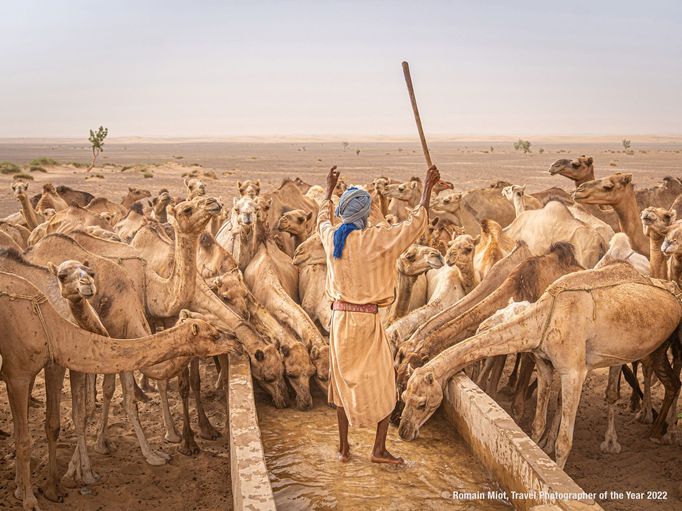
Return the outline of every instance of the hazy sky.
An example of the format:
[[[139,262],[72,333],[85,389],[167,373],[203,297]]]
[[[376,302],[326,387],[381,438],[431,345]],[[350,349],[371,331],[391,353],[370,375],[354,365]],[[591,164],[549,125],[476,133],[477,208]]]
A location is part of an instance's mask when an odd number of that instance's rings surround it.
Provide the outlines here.
[[[103,123],[113,136],[205,136],[301,134],[413,135],[415,131],[400,65],[402,59],[410,62],[426,133],[527,135],[548,134],[682,134],[682,0],[499,1],[258,1],[153,1],[149,0],[63,1],[2,0],[0,22],[0,137],[85,136],[89,128]]]

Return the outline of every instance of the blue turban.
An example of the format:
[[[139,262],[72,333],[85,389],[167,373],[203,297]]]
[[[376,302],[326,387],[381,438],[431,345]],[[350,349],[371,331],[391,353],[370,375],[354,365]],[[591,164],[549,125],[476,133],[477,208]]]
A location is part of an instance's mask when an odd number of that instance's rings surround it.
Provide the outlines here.
[[[347,236],[353,231],[359,229],[365,229],[371,206],[371,198],[368,192],[356,187],[350,187],[341,196],[337,207],[335,211],[336,216],[342,218],[342,225],[338,227],[334,234],[334,246],[333,257],[337,259],[341,258]]]

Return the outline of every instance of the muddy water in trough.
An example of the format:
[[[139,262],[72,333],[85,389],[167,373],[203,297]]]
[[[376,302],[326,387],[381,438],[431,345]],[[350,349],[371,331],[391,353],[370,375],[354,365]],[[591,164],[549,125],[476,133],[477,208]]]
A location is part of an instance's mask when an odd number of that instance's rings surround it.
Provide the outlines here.
[[[405,442],[399,439],[396,427],[389,428],[388,447],[391,452],[404,458],[406,462],[404,466],[396,467],[374,464],[369,461],[369,454],[374,438],[374,431],[367,429],[351,429],[349,433],[352,459],[344,465],[337,460],[338,434],[335,410],[325,404],[325,397],[320,393],[314,395],[315,406],[312,411],[302,412],[293,408],[275,409],[264,394],[257,392],[258,416],[270,479],[278,508],[286,510],[334,509],[341,510],[412,510],[416,509],[507,510],[512,508],[507,502],[491,500],[452,500],[452,492],[483,492],[499,490],[485,470],[477,461],[454,429],[439,413],[428,422],[416,442]]]

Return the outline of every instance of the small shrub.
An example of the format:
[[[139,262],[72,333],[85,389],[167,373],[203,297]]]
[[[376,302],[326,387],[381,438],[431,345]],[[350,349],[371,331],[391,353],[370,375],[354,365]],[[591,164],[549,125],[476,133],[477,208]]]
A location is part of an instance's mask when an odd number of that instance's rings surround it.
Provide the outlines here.
[[[609,164],[610,166],[615,167],[619,164],[615,161],[610,161]]]
[[[30,163],[31,166],[55,166],[59,165],[59,162],[53,159],[45,157],[41,157],[33,160]]]
[[[213,179],[217,179],[218,178],[215,172],[211,170],[207,170],[203,172],[203,176],[207,178]]]
[[[356,149],[356,156],[360,156],[359,155],[361,151],[360,149]]]
[[[124,172],[132,168],[132,166],[123,166],[120,170],[120,172]]]
[[[25,173],[18,173],[13,176],[13,179],[17,179],[34,180],[34,178],[32,175]]]
[[[47,170],[41,166],[32,164],[29,170],[32,172],[38,172],[47,173]]]
[[[79,162],[71,162],[67,164],[69,165],[76,168],[87,168],[88,166],[88,164]]]
[[[89,172],[95,165],[96,160],[98,155],[103,151],[104,141],[108,134],[108,129],[101,126],[95,131],[90,130],[90,134],[88,140],[90,143],[93,156],[92,161],[88,169]]]
[[[13,163],[6,161],[2,161],[4,162],[0,162],[0,173],[3,174],[15,174],[21,172],[21,168]]]
[[[145,172],[143,175],[143,177],[146,179],[155,177],[154,176],[154,174],[150,172]]]
[[[544,152],[544,148],[541,148],[538,150],[539,154],[543,154]]]
[[[512,145],[516,151],[522,150],[524,154],[528,154],[531,150],[531,145],[532,145],[530,141],[520,139]]]
[[[181,160],[185,157],[181,155],[177,156],[173,156],[174,159],[179,160]]]
[[[623,139],[622,142],[621,141],[623,147],[626,152],[630,150],[631,146],[631,140],[627,139]]]

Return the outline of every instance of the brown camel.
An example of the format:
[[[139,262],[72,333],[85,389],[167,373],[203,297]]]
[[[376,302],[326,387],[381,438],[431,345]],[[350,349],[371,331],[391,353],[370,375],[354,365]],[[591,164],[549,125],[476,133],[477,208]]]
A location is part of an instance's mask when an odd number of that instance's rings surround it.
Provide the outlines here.
[[[435,249],[422,245],[413,244],[399,257],[396,263],[397,275],[395,300],[390,312],[385,320],[385,324],[389,325],[412,310],[426,304],[426,280],[424,276],[421,291],[414,289],[419,277],[430,270],[441,268],[444,264],[442,255]]]
[[[475,275],[474,260],[476,241],[469,235],[461,234],[448,243],[448,247],[445,256],[445,261],[447,265],[457,267],[460,273],[462,286],[465,294],[469,294],[480,281]]]
[[[136,187],[129,187],[127,194],[123,197],[121,201],[121,205],[126,208],[126,210],[131,208],[135,203],[146,198],[151,197],[151,192],[147,190]]]
[[[21,225],[8,223],[9,222],[0,221],[0,232],[2,232],[6,235],[10,237],[13,241],[23,249],[27,247],[28,238],[30,237],[30,231],[22,226]]]
[[[296,209],[284,213],[277,222],[277,230],[289,233],[293,239],[295,249],[311,236],[314,230],[315,222],[312,211],[307,211]]]
[[[43,184],[43,190],[40,198],[35,207],[36,212],[41,212],[48,208],[52,208],[56,211],[66,209],[69,205],[57,192],[53,184],[49,183]]]
[[[676,221],[677,215],[674,210],[667,210],[662,208],[648,207],[642,211],[641,218],[644,234],[649,238],[650,246],[650,272],[652,277],[662,279],[668,278],[667,259],[661,251],[661,246],[670,227]]]
[[[93,213],[102,215],[103,214],[108,214],[108,222],[112,227],[122,219],[127,214],[128,209],[121,204],[113,202],[104,197],[97,197],[85,206],[85,209]]]
[[[626,233],[630,239],[633,247],[636,251],[648,257],[649,253],[649,241],[643,232],[640,217],[640,212],[636,201],[632,179],[632,174],[624,174],[618,173],[608,177],[583,183],[573,192],[574,199],[581,204],[606,205],[613,207],[619,219],[620,231]]]
[[[99,214],[90,211],[79,206],[70,206],[62,210],[57,211],[47,223],[46,234],[58,233],[67,234],[74,230],[86,228],[91,226],[100,228],[105,231],[111,231],[112,227],[104,217]]]
[[[0,338],[0,352],[3,362],[0,374],[6,383],[13,418],[16,448],[17,488],[15,494],[22,502],[25,510],[40,510],[32,487],[30,468],[30,435],[28,427],[29,384],[40,370],[53,362],[71,370],[83,373],[98,373],[109,374],[124,371],[131,371],[179,356],[213,356],[238,351],[238,347],[208,323],[191,320],[153,336],[131,340],[121,340],[104,337],[79,328],[59,315],[41,292],[26,280],[14,274],[0,273],[0,298],[5,302],[0,309],[0,318],[5,328],[5,335]]]
[[[29,184],[21,181],[16,181],[12,183],[11,187],[15,197],[19,202],[21,206],[21,211],[24,219],[29,230],[33,230],[41,223],[46,220],[41,213],[36,212],[27,195]]]
[[[662,183],[652,186],[654,187],[637,190],[635,192],[638,206],[640,210],[650,207],[656,207],[670,209],[675,201],[682,193],[682,180],[671,176],[667,176],[662,179]]]
[[[260,179],[256,180],[247,180],[243,182],[239,181],[237,182],[239,194],[242,197],[246,196],[252,199],[260,195]]]
[[[206,185],[199,179],[195,177],[185,177],[184,181],[183,181],[187,190],[187,199],[190,200],[197,197],[206,195]]]
[[[324,333],[328,333],[331,322],[331,303],[326,294],[326,256],[318,233],[316,233],[298,246],[294,256],[293,263],[297,266],[299,274],[299,283],[298,290],[301,301],[301,306],[311,319],[316,322]]]
[[[571,449],[574,424],[584,380],[590,370],[601,367],[617,367],[610,370],[610,378],[620,370],[620,364],[644,358],[662,345],[677,328],[682,317],[682,305],[674,287],[642,276],[629,264],[615,263],[602,269],[581,271],[564,276],[550,286],[538,301],[513,320],[460,343],[442,352],[427,364],[414,371],[402,396],[405,404],[399,429],[400,437],[409,440],[415,439],[421,426],[433,413],[442,402],[444,386],[452,375],[472,363],[485,357],[530,351],[535,355],[539,378],[537,409],[533,425],[533,437],[537,442],[544,431],[552,372],[557,371],[561,378],[561,425],[555,445],[556,461],[560,468],[564,466]],[[616,396],[607,391],[609,406],[609,423],[602,451],[613,452],[619,450],[613,425]]]
[[[22,246],[18,244],[14,237],[0,230],[0,247],[12,248],[20,252],[23,250]]]
[[[150,219],[145,214],[143,206],[141,202],[135,202],[126,213],[125,216],[114,225],[114,230],[117,234],[124,242],[128,243],[132,240],[139,230],[150,223]]]
[[[669,258],[668,263],[668,279],[682,287],[682,223],[676,222],[669,227],[661,246],[661,250],[665,256]]]
[[[413,178],[407,182],[392,184],[385,184],[381,193],[386,198],[390,199],[387,212],[395,216],[399,222],[405,220],[408,216],[409,210],[415,208],[419,202],[422,190],[422,184],[420,178]]]
[[[501,225],[492,220],[485,219],[480,222],[480,237],[476,245],[474,260],[475,276],[480,282],[495,264],[513,250],[515,246],[515,242],[513,238],[506,234]]]
[[[439,217],[434,217],[429,221],[428,232],[428,245],[440,251],[444,256],[448,249],[449,243],[457,236],[465,234],[465,230],[461,227],[446,221],[441,220]]]
[[[151,209],[151,217],[155,220],[162,224],[168,223],[168,217],[166,208],[173,203],[173,199],[168,190],[166,189],[161,189],[158,195],[152,199],[150,203]]]
[[[75,204],[81,207],[85,207],[89,203],[95,198],[93,195],[88,192],[73,189],[64,185],[60,185],[55,188],[58,195],[69,205]],[[43,194],[35,194],[30,200],[33,207],[36,207],[42,195]]]

